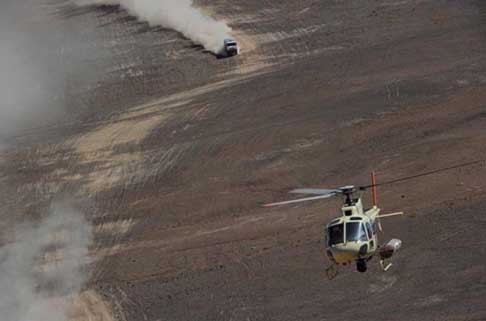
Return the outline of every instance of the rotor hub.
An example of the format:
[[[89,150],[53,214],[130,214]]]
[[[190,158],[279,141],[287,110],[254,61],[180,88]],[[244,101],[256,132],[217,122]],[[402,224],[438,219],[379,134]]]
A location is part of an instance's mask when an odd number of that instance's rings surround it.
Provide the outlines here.
[[[347,185],[349,186],[344,186],[340,188],[339,189],[344,196],[345,194],[345,203],[350,206],[354,204],[353,194],[356,190],[355,186],[351,185]]]
[[[352,193],[356,191],[356,189],[354,185],[349,185],[341,187],[338,189],[344,194]]]

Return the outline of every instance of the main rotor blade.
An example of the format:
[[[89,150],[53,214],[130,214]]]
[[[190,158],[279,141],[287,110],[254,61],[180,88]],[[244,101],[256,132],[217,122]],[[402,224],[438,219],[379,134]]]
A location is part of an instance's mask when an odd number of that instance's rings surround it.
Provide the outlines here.
[[[295,189],[289,192],[290,193],[310,194],[315,195],[324,195],[333,194],[333,195],[341,192],[340,190],[336,189],[326,189],[308,188],[303,188],[299,189]]]
[[[304,198],[293,200],[286,201],[274,203],[266,204],[262,206],[266,207],[269,207],[283,205],[295,203],[303,202],[321,199],[332,197],[332,196],[336,194],[325,194],[327,195],[322,195]]]

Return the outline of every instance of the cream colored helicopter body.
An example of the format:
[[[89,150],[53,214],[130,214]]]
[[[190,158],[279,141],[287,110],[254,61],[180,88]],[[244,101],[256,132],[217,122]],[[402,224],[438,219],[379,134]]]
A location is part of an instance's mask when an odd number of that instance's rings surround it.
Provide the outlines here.
[[[360,198],[355,205],[341,207],[342,216],[331,221],[326,227],[326,252],[330,260],[337,264],[350,264],[355,262],[360,259],[369,259],[374,255],[378,247],[377,226],[376,218],[381,210],[374,205],[371,209],[364,211]]]

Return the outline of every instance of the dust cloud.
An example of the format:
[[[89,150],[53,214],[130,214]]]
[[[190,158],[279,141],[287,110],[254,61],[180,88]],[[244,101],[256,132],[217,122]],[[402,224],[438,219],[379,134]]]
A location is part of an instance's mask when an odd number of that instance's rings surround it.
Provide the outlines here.
[[[15,228],[14,238],[0,248],[0,321],[68,321],[67,315],[71,301],[78,295],[88,275],[82,268],[88,254],[88,248],[92,239],[92,228],[81,213],[65,203],[56,203],[51,206],[47,217],[37,224],[24,224]]]
[[[153,26],[158,25],[175,30],[179,32],[196,43],[201,45],[212,52],[217,53],[222,49],[224,39],[229,37],[229,33],[232,29],[225,23],[214,19],[208,16],[193,6],[192,0],[74,0],[77,5],[119,5],[131,14],[139,19],[147,22]]]
[[[64,87],[64,71],[60,68],[58,57],[53,53],[56,39],[52,31],[42,26],[31,27],[36,31],[29,30],[30,20],[37,8],[32,8],[21,1],[9,0],[3,0],[0,12],[0,37],[1,41],[0,52],[0,149],[7,147],[7,142],[14,136],[18,135],[26,129],[45,126],[51,122],[59,114],[63,107]],[[36,12],[35,15],[41,15],[41,12]]]

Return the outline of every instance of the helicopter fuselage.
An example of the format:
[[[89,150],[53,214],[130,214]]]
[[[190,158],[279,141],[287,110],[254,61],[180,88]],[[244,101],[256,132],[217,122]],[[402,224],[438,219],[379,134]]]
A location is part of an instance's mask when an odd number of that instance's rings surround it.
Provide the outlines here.
[[[364,211],[360,198],[355,200],[350,200],[341,208],[342,216],[331,221],[326,227],[326,251],[327,255],[331,261],[337,264],[351,264],[355,262],[366,262],[374,255],[378,248],[377,225],[376,219],[379,214],[380,210],[376,205],[369,209]]]

